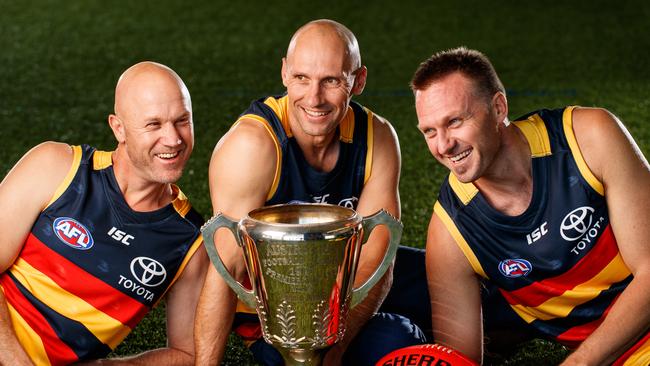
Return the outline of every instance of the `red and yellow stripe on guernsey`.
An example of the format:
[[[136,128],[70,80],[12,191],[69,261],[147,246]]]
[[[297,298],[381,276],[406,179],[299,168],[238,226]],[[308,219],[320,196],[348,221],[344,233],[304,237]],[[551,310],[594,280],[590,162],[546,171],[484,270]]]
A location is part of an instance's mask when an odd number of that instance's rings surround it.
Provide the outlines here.
[[[647,333],[644,337],[628,350],[611,365],[613,366],[645,366],[650,365],[650,333]]]
[[[113,349],[123,340],[148,311],[148,307],[117,290],[75,265],[45,245],[37,238],[30,233],[20,257],[10,269],[10,273],[42,303],[63,316],[81,323],[101,342]],[[2,284],[8,294],[7,300],[14,308],[13,312],[25,321],[15,320],[18,334],[30,340],[22,344],[42,342],[44,348],[34,347],[32,358],[42,358],[43,348],[52,364],[57,364],[67,354],[61,350],[66,348],[42,316],[16,288],[16,292],[7,291],[7,288],[15,288],[7,276],[3,276]],[[58,263],[56,267],[50,266],[53,262]]]
[[[71,363],[77,360],[77,357],[73,350],[60,340],[45,318],[32,305],[21,293],[7,274],[0,276],[0,285],[5,295],[9,312],[14,330],[17,338],[34,364],[39,365],[54,365]],[[20,308],[21,312],[17,311],[16,308]],[[44,343],[43,339],[49,340]]]
[[[597,297],[602,291],[607,289],[614,283],[622,281],[631,274],[622,259],[617,247],[611,227],[608,225],[592,250],[573,267],[562,275],[536,282],[515,291],[500,290],[511,306],[526,322],[530,323],[536,320],[547,320],[565,317],[577,306],[585,303]]]

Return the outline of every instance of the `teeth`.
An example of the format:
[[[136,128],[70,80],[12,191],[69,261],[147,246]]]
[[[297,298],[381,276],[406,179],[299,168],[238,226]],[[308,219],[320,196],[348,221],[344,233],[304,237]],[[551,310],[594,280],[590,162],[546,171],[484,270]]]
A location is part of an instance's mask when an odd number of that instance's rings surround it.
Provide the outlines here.
[[[328,112],[311,111],[303,108],[304,111],[309,115],[314,117],[318,117],[325,116]]]
[[[170,159],[176,157],[178,154],[178,152],[173,152],[175,153],[164,153],[156,154],[157,157],[165,159]]]
[[[471,149],[470,149],[449,158],[452,162],[457,162],[467,156],[471,153]]]

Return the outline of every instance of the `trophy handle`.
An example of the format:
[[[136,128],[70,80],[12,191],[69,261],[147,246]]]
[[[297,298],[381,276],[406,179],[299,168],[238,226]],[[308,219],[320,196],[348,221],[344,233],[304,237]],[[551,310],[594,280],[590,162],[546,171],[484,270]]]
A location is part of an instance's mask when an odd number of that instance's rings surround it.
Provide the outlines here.
[[[367,295],[370,290],[383,276],[395,257],[397,249],[401,239],[402,231],[402,224],[386,211],[382,209],[378,212],[370,216],[363,218],[362,222],[363,232],[362,244],[366,243],[374,227],[383,224],[388,228],[390,235],[390,239],[387,250],[382,261],[378,267],[365,283],[358,288],[352,290],[351,308],[362,301]]]
[[[221,227],[228,228],[233,234],[239,247],[243,247],[238,230],[238,222],[231,220],[220,212],[204,224],[201,230],[204,241],[204,246],[212,263],[218,272],[229,286],[245,304],[254,309],[256,304],[253,291],[248,291],[237,281],[232,277],[222,261],[217,251],[214,241],[214,235],[217,229]]]

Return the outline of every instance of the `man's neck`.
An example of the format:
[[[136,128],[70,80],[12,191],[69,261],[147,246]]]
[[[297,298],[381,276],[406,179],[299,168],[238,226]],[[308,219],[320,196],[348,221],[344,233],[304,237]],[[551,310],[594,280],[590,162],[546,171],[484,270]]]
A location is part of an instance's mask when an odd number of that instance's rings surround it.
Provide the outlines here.
[[[142,212],[150,212],[161,208],[169,204],[174,199],[174,192],[171,184],[165,183],[160,183],[148,181],[139,175],[137,170],[132,166],[127,158],[121,156],[121,151],[116,150],[113,154],[113,168],[117,183],[122,194],[129,207],[135,211]]]
[[[334,168],[338,160],[340,147],[338,129],[328,135],[320,136],[312,136],[306,134],[302,131],[298,129],[292,131],[293,135],[301,150],[308,164],[317,171],[328,172]]]
[[[533,188],[531,151],[527,140],[521,131],[513,125],[509,126],[502,128],[502,144],[492,164],[483,176],[474,183],[492,207],[504,214],[514,216],[522,214],[531,204]]]

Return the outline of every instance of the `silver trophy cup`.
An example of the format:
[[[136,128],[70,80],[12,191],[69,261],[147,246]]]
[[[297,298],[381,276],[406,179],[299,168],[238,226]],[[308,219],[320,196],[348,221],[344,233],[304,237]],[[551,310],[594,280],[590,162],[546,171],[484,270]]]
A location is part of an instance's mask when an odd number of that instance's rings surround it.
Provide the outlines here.
[[[339,206],[320,204],[290,204],[264,207],[250,212],[248,216],[237,222],[218,214],[206,223],[202,229],[206,249],[213,264],[227,283],[244,303],[257,311],[265,340],[279,350],[287,366],[298,365],[320,365],[324,351],[342,338],[345,334],[347,317],[350,310],[364,299],[369,291],[384,274],[393,260],[401,237],[402,224],[383,210],[364,219],[353,210]],[[390,242],[383,260],[367,281],[358,288],[354,288],[354,280],[361,249],[374,227],[381,224],[385,225],[390,233]],[[214,233],[221,226],[231,230],[243,252],[252,290],[247,290],[230,275],[219,256],[214,244]]]

